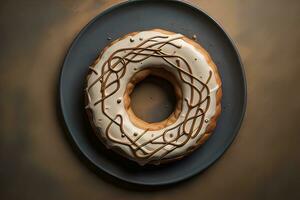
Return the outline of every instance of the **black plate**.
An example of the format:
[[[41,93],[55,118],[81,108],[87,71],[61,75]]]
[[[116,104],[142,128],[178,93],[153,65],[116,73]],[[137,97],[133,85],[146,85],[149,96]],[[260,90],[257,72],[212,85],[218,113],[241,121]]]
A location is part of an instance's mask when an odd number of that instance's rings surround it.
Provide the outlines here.
[[[97,16],[80,32],[72,44],[65,59],[61,73],[60,82],[60,100],[63,117],[71,139],[79,151],[89,162],[95,168],[105,172],[124,181],[136,184],[149,185],[164,185],[181,181],[190,177],[202,171],[214,162],[222,155],[232,142],[238,131],[244,115],[246,104],[246,83],[243,68],[238,53],[229,37],[220,26],[210,17],[202,11],[186,3],[175,1],[129,1],[112,7]],[[152,29],[160,28],[180,33],[190,37],[196,34],[199,42],[210,54],[217,65],[222,78],[223,86],[222,113],[217,126],[213,135],[204,145],[189,156],[181,160],[166,165],[141,167],[134,163],[104,148],[102,144],[93,135],[84,110],[83,94],[85,79],[89,66],[100,52],[109,42],[106,38],[110,37],[114,40],[130,32]]]

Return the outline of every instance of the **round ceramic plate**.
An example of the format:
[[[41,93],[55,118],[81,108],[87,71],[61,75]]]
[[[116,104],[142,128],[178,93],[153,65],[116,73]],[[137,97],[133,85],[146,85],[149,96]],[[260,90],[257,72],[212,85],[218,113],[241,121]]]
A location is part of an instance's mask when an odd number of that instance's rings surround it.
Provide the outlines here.
[[[78,151],[98,173],[105,172],[115,178],[131,183],[145,185],[164,185],[179,182],[199,173],[216,161],[230,145],[237,134],[242,121],[246,105],[246,83],[242,65],[237,51],[229,37],[219,25],[210,17],[202,11],[186,3],[175,1],[130,1],[113,6],[96,17],[80,32],[72,44],[65,59],[61,73],[59,91],[62,114],[72,142]],[[105,46],[110,42],[107,38],[116,39],[130,32],[153,29],[159,28],[184,34],[189,37],[196,35],[200,44],[208,51],[219,69],[223,85],[222,113],[214,133],[206,143],[190,155],[183,159],[172,163],[159,166],[141,166],[118,155],[104,147],[93,134],[84,109],[84,95],[85,79],[90,65]]]

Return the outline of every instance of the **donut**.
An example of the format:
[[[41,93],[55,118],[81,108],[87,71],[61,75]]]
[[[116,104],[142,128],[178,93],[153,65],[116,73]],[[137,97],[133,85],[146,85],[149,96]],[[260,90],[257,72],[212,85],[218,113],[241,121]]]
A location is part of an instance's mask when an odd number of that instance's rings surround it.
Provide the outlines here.
[[[94,132],[107,148],[111,149],[121,155],[142,165],[166,163],[183,158],[205,143],[216,127],[217,120],[221,112],[221,99],[222,95],[221,80],[216,66],[207,52],[194,39],[190,39],[184,35],[160,29],[130,33],[114,41],[105,48],[89,69],[85,91],[85,108]],[[165,79],[173,85],[177,102],[174,110],[165,120],[152,123],[147,122],[136,116],[131,107],[131,94],[136,84],[150,75],[157,76]]]

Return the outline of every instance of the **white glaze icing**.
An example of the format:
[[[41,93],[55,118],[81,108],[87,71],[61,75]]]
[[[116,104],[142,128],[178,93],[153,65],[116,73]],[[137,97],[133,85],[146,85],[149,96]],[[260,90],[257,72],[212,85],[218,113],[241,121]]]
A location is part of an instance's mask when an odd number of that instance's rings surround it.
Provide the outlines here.
[[[191,147],[196,145],[196,141],[204,134],[210,119],[216,114],[216,93],[220,85],[217,84],[216,77],[206,60],[204,55],[192,45],[183,40],[181,34],[168,35],[152,30],[140,32],[132,36],[125,37],[108,47],[103,53],[101,58],[95,65],[87,81],[86,94],[88,98],[88,103],[86,108],[91,110],[93,123],[97,129],[97,134],[106,141],[105,143],[108,148],[113,148],[118,149],[125,153],[127,157],[137,162],[142,165],[151,161],[159,163],[161,159],[175,158],[183,155]],[[170,71],[180,82],[182,88],[183,98],[187,100],[182,102],[182,110],[176,122],[160,130],[152,131],[147,131],[135,126],[130,120],[124,107],[123,101],[123,97],[127,84],[132,76],[137,72],[150,66],[160,66],[162,65],[166,66],[166,70]],[[155,45],[156,42],[164,42],[172,40],[170,44],[166,44],[160,48],[159,53],[183,57],[191,67],[192,72],[188,74],[188,69],[183,60],[179,59],[180,67],[176,69],[178,57],[167,57],[151,56],[140,62],[128,62],[125,71],[121,71],[108,75],[108,66],[107,62],[114,52],[126,48],[128,50],[123,50],[114,55],[119,56],[111,61],[112,64],[117,63],[120,57],[125,58],[130,58],[126,55],[133,50],[127,48],[134,48],[146,40],[156,36],[163,36],[160,38],[156,38],[147,42],[139,47],[145,47],[149,45],[153,45],[152,49],[157,49],[159,45]],[[189,118],[199,114],[199,108],[208,110],[200,116],[194,119],[194,126],[192,127],[193,120],[186,120]],[[117,79],[116,74],[120,75],[125,72],[119,80],[119,89],[117,83],[113,83],[110,87],[106,85]],[[113,69],[117,71],[125,67],[120,61]],[[133,60],[145,59],[145,55],[138,54]],[[198,104],[201,100],[203,103],[196,107],[191,109],[187,102],[191,105]],[[196,78],[205,83],[209,79],[206,88],[194,78]],[[201,96],[194,92],[195,88],[202,89]],[[102,101],[99,101],[104,95],[113,94]],[[194,80],[190,86],[181,79],[188,81]],[[182,77],[179,74],[179,69],[186,73],[181,73]],[[185,120],[185,126],[180,125]],[[179,127],[169,131],[168,130],[178,126]],[[193,99],[191,96],[192,92],[194,95]],[[177,140],[173,141],[175,135]],[[148,53],[154,51],[145,51]],[[120,125],[123,118],[122,126]]]

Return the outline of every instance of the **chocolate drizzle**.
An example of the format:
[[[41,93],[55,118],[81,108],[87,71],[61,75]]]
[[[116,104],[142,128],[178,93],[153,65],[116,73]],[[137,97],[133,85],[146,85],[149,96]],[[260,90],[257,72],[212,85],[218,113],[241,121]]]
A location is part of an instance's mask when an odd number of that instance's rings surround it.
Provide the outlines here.
[[[96,106],[100,104],[101,111],[110,122],[104,131],[106,138],[117,144],[128,146],[134,156],[139,159],[144,159],[149,158],[158,152],[164,149],[159,159],[161,159],[177,148],[183,146],[191,139],[197,137],[201,130],[205,119],[205,115],[210,105],[210,91],[207,85],[211,79],[213,71],[209,71],[207,80],[204,82],[194,76],[190,64],[182,57],[176,54],[175,50],[183,47],[178,45],[171,43],[176,40],[182,39],[183,35],[173,38],[166,36],[156,36],[145,39],[135,47],[131,48],[121,48],[112,53],[109,57],[103,64],[100,73],[91,68],[92,72],[99,76],[89,85],[86,91],[90,101],[89,90],[98,83],[100,84],[100,98],[92,104]],[[135,132],[133,133],[129,130],[125,130],[123,122],[124,120],[122,115],[111,116],[106,110],[107,100],[120,89],[120,81],[126,73],[129,63],[139,63],[151,57],[156,57],[161,59],[169,66],[175,69],[178,76],[183,84],[187,85],[190,89],[189,94],[183,101],[188,110],[180,118],[180,123],[166,127],[162,133],[156,134],[146,129],[139,133]],[[166,45],[173,46],[174,50],[173,54],[169,54],[161,49]],[[120,133],[119,139],[111,135],[112,129],[116,130],[116,126]],[[147,141],[142,142],[141,138],[147,134],[151,134],[153,137]],[[145,148],[150,144],[155,146],[155,148]],[[133,42],[132,37],[129,42]]]

